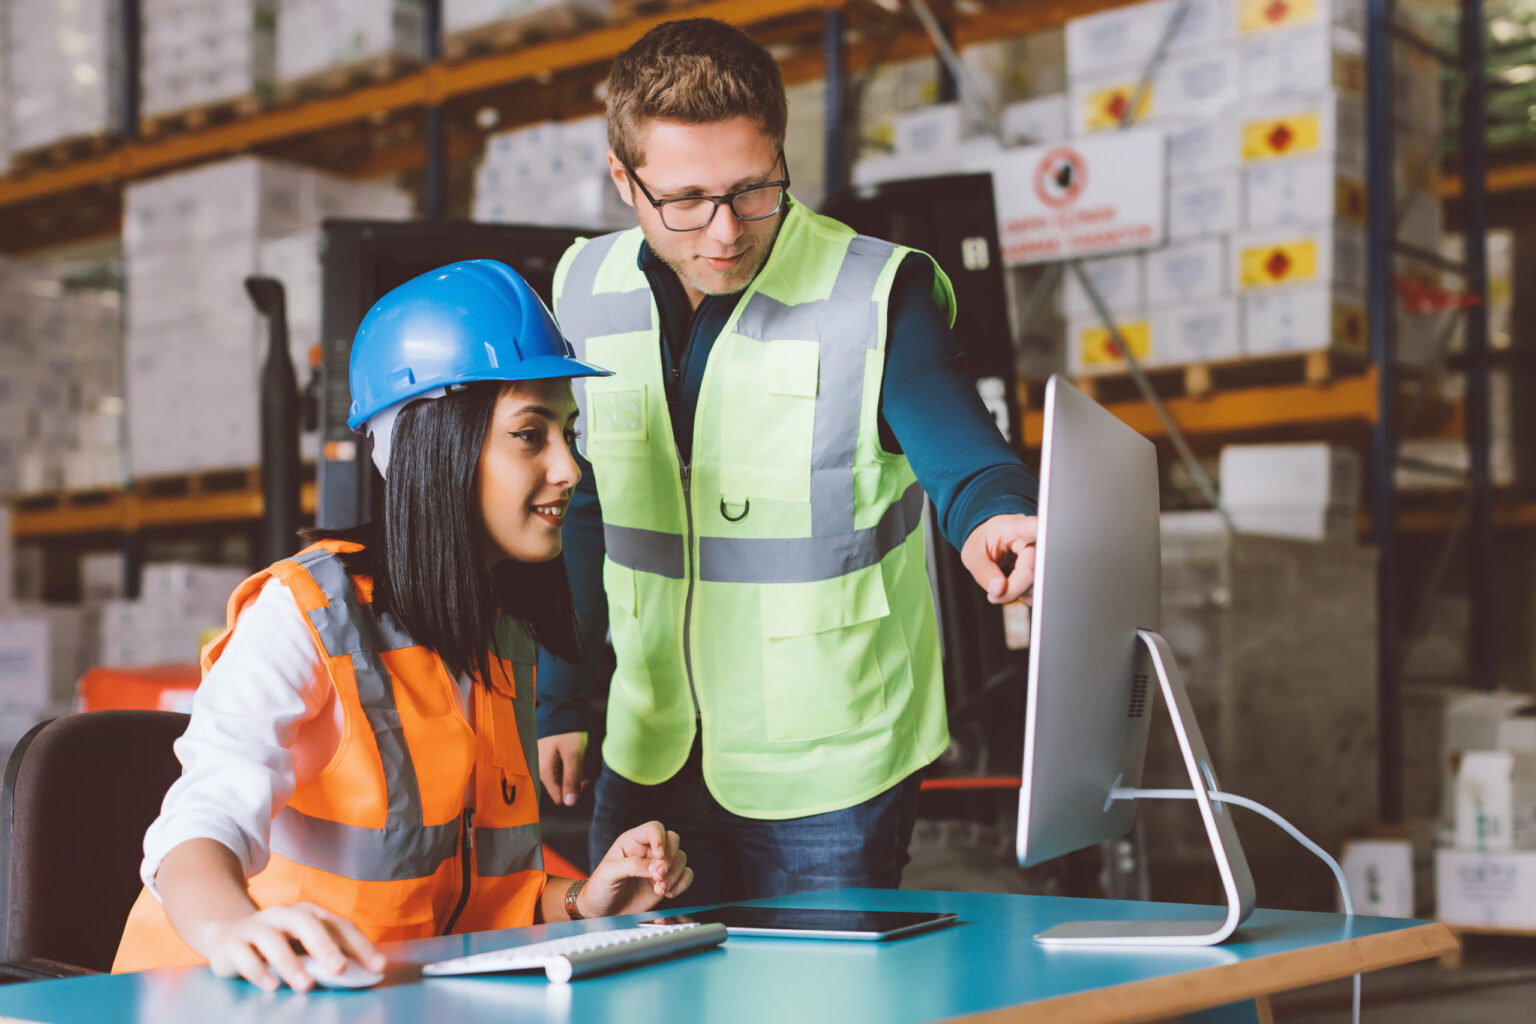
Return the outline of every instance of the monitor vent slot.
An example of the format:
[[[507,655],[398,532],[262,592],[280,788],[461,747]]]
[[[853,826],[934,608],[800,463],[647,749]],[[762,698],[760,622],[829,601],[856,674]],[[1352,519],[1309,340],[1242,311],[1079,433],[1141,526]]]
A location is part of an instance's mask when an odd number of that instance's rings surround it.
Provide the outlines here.
[[[1127,718],[1138,718],[1143,717],[1146,711],[1147,697],[1149,680],[1146,674],[1138,673],[1133,676],[1133,684],[1127,714]]]

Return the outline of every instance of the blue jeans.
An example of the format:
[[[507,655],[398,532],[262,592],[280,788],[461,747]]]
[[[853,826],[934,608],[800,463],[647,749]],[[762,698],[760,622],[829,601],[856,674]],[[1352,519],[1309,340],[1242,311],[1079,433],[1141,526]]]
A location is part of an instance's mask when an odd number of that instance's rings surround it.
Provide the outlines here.
[[[767,820],[743,817],[723,809],[708,791],[702,774],[700,745],[697,741],[686,763],[672,778],[656,786],[640,785],[620,776],[605,764],[595,786],[595,808],[589,836],[589,853],[595,866],[622,832],[655,818],[677,833],[695,877],[690,889],[658,910],[845,887],[898,888],[914,826],[919,779],[916,773],[875,797],[849,808],[800,818]]]

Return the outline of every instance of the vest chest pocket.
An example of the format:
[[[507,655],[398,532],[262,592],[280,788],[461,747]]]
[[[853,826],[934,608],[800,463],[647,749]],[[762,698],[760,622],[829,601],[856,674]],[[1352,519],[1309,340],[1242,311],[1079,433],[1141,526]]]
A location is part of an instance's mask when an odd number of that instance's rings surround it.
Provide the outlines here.
[[[644,444],[648,439],[648,426],[647,389],[643,383],[598,383],[602,378],[589,378],[586,384],[586,407],[583,417],[588,446],[601,452],[607,449],[621,455],[636,444]]]
[[[820,346],[817,342],[796,340],[758,341],[734,335],[730,339],[731,358],[721,378],[721,486],[726,503],[739,505],[743,499],[755,497],[792,502],[809,502],[812,444],[819,377]]]
[[[891,616],[879,565],[828,580],[804,583],[762,585],[761,592],[765,716],[766,736],[774,742],[812,741],[856,729],[885,710],[885,681],[877,654],[882,631]]]

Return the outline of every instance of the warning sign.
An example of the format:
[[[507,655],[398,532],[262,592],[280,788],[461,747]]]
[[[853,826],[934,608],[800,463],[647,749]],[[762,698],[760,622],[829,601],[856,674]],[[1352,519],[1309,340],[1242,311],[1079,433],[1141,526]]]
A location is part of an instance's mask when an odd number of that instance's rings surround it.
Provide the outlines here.
[[[1160,246],[1165,238],[1165,135],[1159,130],[1139,129],[1075,139],[1070,142],[1013,149],[998,155],[992,162],[1000,244],[1004,261],[1010,265],[1041,263]]]

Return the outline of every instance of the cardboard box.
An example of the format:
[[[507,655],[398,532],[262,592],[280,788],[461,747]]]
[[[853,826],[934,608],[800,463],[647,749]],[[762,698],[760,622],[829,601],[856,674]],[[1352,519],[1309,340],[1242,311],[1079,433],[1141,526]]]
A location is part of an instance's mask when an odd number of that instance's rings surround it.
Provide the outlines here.
[[[1365,178],[1365,128],[1363,103],[1359,97],[1336,91],[1312,98],[1273,99],[1245,102],[1235,115],[1239,125],[1241,162],[1245,165],[1266,161],[1311,157],[1329,157],[1343,172]]]
[[[1362,915],[1407,918],[1416,917],[1414,848],[1411,839],[1386,839],[1347,840],[1340,858],[1340,864],[1349,887],[1354,913]]]
[[[1314,350],[1339,350],[1363,355],[1369,350],[1364,296],[1325,285],[1267,289],[1242,294],[1242,330],[1245,355],[1260,356]]]
[[[1455,844],[1459,849],[1493,851],[1536,846],[1536,756],[1510,750],[1468,750],[1463,753],[1456,773],[1454,810]]]
[[[1233,297],[1214,301],[1167,307],[1153,312],[1153,336],[1156,343],[1151,354],[1153,365],[1176,365],[1237,359],[1242,355],[1239,304]]]
[[[959,102],[926,106],[898,115],[894,122],[894,153],[903,156],[919,156],[950,151],[959,145],[964,137],[964,110]]]
[[[1213,176],[1190,179],[1181,174],[1170,176],[1168,199],[1168,233],[1170,241],[1182,241],[1197,237],[1229,234],[1241,227],[1242,195],[1242,179],[1235,174],[1224,173]]]
[[[1004,108],[1002,115],[1002,128],[1004,137],[1010,145],[1017,145],[1065,139],[1069,133],[1069,102],[1066,92],[1059,92],[1010,104]]]
[[[1269,161],[1246,166],[1241,173],[1243,202],[1242,226],[1247,229],[1260,229],[1288,225],[1314,225],[1337,221],[1361,227],[1365,225],[1367,213],[1365,185],[1362,180],[1339,171],[1337,166],[1328,156],[1301,159]]]
[[[1075,374],[1089,374],[1097,372],[1116,372],[1124,368],[1125,363],[1108,330],[1097,315],[1069,315],[1067,323],[1068,372]],[[1153,348],[1152,324],[1146,312],[1135,310],[1111,310],[1117,331],[1136,357],[1144,363],[1149,359]]]
[[[1138,123],[1160,124],[1168,121],[1219,116],[1235,105],[1241,97],[1241,63],[1237,51],[1224,45],[1167,58],[1143,94],[1136,118]],[[1135,65],[1074,80],[1069,88],[1071,129],[1075,135],[1116,128],[1133,99],[1143,71]]]
[[[1245,231],[1235,236],[1232,243],[1230,284],[1233,292],[1248,292],[1311,285],[1335,285],[1348,291],[1363,291],[1366,286],[1367,255],[1364,230],[1338,221],[1314,226],[1295,225]]]
[[[1147,302],[1145,257],[1138,253],[1127,254],[1082,261],[1082,267],[1108,308],[1133,314],[1145,310]],[[1095,308],[1076,274],[1069,269],[1063,274],[1062,309],[1069,315],[1088,317],[1095,315]]]
[[[1068,21],[1065,30],[1067,73],[1073,78],[1149,61],[1165,32],[1177,5],[1176,0],[1154,0],[1154,2],[1129,5]],[[1230,0],[1192,0],[1169,45],[1169,52],[1176,53],[1225,41],[1233,35],[1235,10]]]
[[[1365,15],[1365,0],[1237,0],[1237,31],[1242,35],[1321,25],[1340,24],[1363,30]]]
[[[1443,849],[1436,854],[1437,918],[1452,926],[1517,930],[1536,930],[1536,851],[1510,851],[1498,853]]]
[[[1240,166],[1242,125],[1234,113],[1205,119],[1166,125],[1168,177],[1171,185],[1196,178],[1229,172]]]
[[[1317,442],[1286,444],[1230,444],[1223,447],[1219,459],[1219,486],[1223,506],[1295,506],[1340,507],[1351,511],[1359,505],[1362,485],[1360,457],[1352,447]]]
[[[1328,507],[1302,506],[1234,506],[1226,508],[1238,533],[1340,545],[1353,544],[1357,539],[1357,521],[1354,511]]]
[[[1362,95],[1365,87],[1364,43],[1359,33],[1343,26],[1317,26],[1251,34],[1241,41],[1243,98],[1249,100],[1294,96],[1308,96],[1335,90]]]
[[[1223,297],[1227,290],[1227,241],[1220,237],[1170,245],[1146,254],[1146,292],[1148,304],[1155,309],[1166,306],[1185,305]]]

